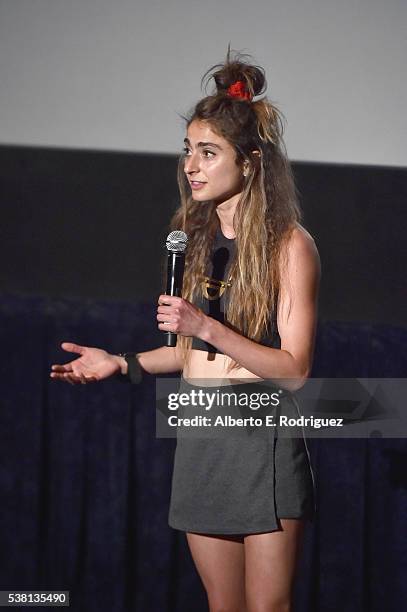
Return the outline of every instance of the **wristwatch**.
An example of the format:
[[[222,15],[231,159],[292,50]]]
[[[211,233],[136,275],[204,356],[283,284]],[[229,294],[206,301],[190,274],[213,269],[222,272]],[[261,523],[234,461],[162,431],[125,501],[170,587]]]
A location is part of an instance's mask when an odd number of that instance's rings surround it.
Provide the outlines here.
[[[129,382],[132,384],[137,384],[141,382],[142,378],[142,370],[138,360],[136,352],[124,352],[117,355],[124,358],[127,363],[128,367],[127,374],[122,374],[120,371],[118,375],[119,380],[125,382]]]

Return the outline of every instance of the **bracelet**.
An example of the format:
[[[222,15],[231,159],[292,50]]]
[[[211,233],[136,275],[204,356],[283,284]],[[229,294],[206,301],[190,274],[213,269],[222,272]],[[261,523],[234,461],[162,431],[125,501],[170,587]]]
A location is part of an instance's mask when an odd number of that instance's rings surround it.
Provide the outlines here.
[[[123,353],[119,353],[118,355],[124,358],[127,363],[128,367],[127,374],[118,373],[119,380],[123,382],[128,382],[132,384],[139,384],[142,379],[142,369],[137,358],[137,354],[134,352],[127,352]]]

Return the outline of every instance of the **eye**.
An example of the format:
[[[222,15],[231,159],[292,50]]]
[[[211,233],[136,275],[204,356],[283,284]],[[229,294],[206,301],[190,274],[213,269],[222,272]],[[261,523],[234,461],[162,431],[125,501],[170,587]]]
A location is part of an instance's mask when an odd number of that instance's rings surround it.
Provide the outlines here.
[[[187,156],[190,152],[190,149],[188,147],[184,147],[182,150],[183,154]]]
[[[213,152],[209,150],[203,150],[203,153],[204,157],[209,158],[214,157],[216,154]]]

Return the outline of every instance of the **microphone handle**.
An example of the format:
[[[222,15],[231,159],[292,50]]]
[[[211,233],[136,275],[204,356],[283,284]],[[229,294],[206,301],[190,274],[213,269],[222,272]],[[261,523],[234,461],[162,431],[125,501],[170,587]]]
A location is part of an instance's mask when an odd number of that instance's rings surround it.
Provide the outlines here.
[[[185,254],[183,253],[168,251],[167,281],[166,295],[181,297],[182,293],[183,276],[184,272]],[[165,332],[166,336],[166,346],[171,347],[175,347],[177,344],[177,334],[173,332]]]

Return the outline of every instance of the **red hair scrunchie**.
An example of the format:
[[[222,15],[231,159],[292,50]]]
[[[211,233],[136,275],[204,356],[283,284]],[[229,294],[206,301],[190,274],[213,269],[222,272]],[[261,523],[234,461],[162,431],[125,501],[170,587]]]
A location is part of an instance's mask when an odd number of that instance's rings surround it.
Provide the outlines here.
[[[228,95],[235,98],[240,99],[251,101],[253,97],[251,93],[247,90],[244,81],[238,80],[229,86],[227,91]]]

